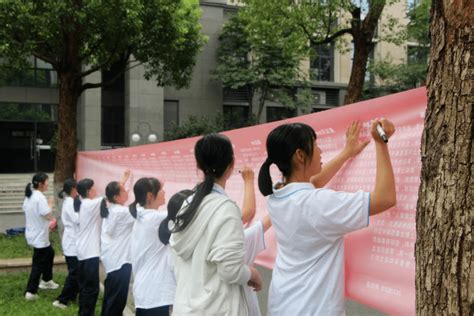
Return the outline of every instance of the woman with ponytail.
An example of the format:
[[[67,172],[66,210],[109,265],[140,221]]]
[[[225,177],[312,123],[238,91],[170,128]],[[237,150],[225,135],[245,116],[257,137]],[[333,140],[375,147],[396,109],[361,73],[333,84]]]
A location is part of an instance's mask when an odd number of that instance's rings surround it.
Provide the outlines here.
[[[77,195],[76,182],[74,179],[68,179],[64,181],[63,188],[59,193],[58,197],[64,200],[62,205],[61,218],[64,227],[64,231],[62,237],[62,247],[68,270],[68,275],[61,293],[53,303],[53,306],[63,309],[67,308],[68,304],[75,301],[79,290],[79,286],[77,277],[78,271],[78,263],[76,247],[77,234],[79,226],[79,214],[74,209],[73,203],[74,199]]]
[[[173,315],[249,315],[249,309],[242,289],[249,285],[258,291],[262,284],[261,278],[256,269],[245,264],[244,259],[245,251],[243,229],[240,209],[233,201],[229,199],[224,190],[227,180],[233,174],[234,160],[232,145],[227,137],[217,134],[210,134],[199,139],[195,146],[194,150],[197,166],[204,174],[204,180],[196,187],[194,195],[190,199],[190,203],[185,203],[176,217],[170,241],[170,245],[177,256],[176,260],[177,284],[175,304]]]
[[[339,155],[322,167],[320,150],[316,143],[316,134],[310,126],[300,123],[284,124],[271,131],[267,138],[266,147],[268,156],[260,170],[258,182],[261,193],[267,197],[268,210],[275,231],[278,247],[269,293],[268,315],[344,315],[344,235],[369,226],[369,216],[377,214],[395,205],[396,198],[394,177],[387,145],[379,137],[376,131],[377,124],[381,125],[388,138],[395,132],[394,124],[384,119],[372,121],[371,134],[375,142],[376,156],[376,176],[374,189],[371,193],[360,191],[354,193],[338,192],[322,188],[337,172],[345,162],[359,153],[369,143],[359,141],[360,123],[351,123],[346,133],[346,146]],[[282,182],[273,186],[269,168],[272,164],[276,165],[284,177]]]
[[[102,220],[101,243],[101,260],[106,273],[106,278],[104,284],[104,297],[101,316],[122,315],[127,302],[131,273],[130,243],[132,230],[135,220],[131,215],[128,207],[124,206],[128,199],[128,193],[125,189],[125,185],[130,175],[130,171],[126,170],[120,182],[112,181],[106,186],[105,193],[109,206],[102,202],[100,213]]]
[[[160,225],[167,217],[166,213],[158,211],[159,207],[165,204],[165,192],[162,185],[157,178],[140,178],[133,187],[135,197],[135,201],[129,206],[130,212],[136,220],[132,233],[131,248],[132,268],[134,277],[133,288],[133,293],[137,316],[145,316],[149,315],[158,316],[170,314],[170,309],[174,301],[176,284],[174,273],[172,255],[169,247],[160,241],[158,232]]]
[[[37,173],[32,177],[32,182],[27,185],[25,189],[25,199],[22,207],[25,214],[26,226],[25,235],[27,242],[33,249],[32,267],[25,294],[25,300],[34,300],[38,299],[38,288],[43,289],[56,289],[59,285],[53,281],[53,272],[52,272],[54,256],[54,251],[49,240],[49,225],[52,218],[53,198],[47,200],[43,192],[47,191],[48,187],[48,175],[43,173]]]
[[[96,198],[96,191],[93,179],[83,179],[78,182],[76,187],[78,195],[74,200],[74,209],[79,215],[79,226],[76,243],[76,248],[78,260],[79,301],[79,315],[94,315],[95,307],[99,291],[99,268],[101,223],[100,210],[101,204],[105,204],[105,199],[101,197]]]

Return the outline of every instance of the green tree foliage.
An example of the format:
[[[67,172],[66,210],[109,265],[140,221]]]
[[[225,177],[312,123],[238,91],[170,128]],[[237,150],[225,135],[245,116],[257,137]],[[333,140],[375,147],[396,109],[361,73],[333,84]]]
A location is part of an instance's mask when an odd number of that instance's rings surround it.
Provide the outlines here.
[[[258,17],[253,16],[252,12],[248,12],[248,7],[243,7],[236,16],[232,17],[225,25],[219,38],[220,44],[217,53],[218,65],[215,71],[216,77],[221,80],[223,86],[233,89],[245,88],[247,93],[249,108],[248,122],[253,121],[253,105],[254,97],[258,98],[257,112],[255,120],[259,122],[265,102],[270,96],[272,91],[283,86],[301,85],[305,80],[305,75],[300,69],[300,63],[307,54],[307,46],[302,38],[295,33],[295,28],[286,21],[280,21],[267,19],[266,28],[254,28],[250,27]]]
[[[322,1],[302,0],[298,1],[292,0],[246,0],[247,11],[253,18],[249,27],[256,32],[273,32],[275,28],[268,28],[276,21],[282,25],[289,25],[293,31],[293,37],[302,36],[310,46],[315,47],[323,44],[334,43],[336,47],[348,49],[344,44],[345,36],[349,36],[353,42],[354,52],[353,63],[345,103],[353,103],[360,99],[363,87],[365,73],[370,52],[374,45],[373,40],[377,27],[383,27],[384,40],[391,41],[399,40],[399,36],[393,36],[399,26],[395,18],[387,17],[387,23],[379,25],[379,21],[385,6],[393,3],[398,0],[375,0],[371,1],[365,0],[340,0]]]
[[[52,65],[58,76],[59,95],[58,116],[58,138],[55,168],[55,183],[61,183],[65,178],[73,176],[77,141],[76,120],[76,112],[78,99],[83,91],[90,88],[97,88],[113,82],[87,82],[87,76],[97,71],[107,70],[118,62],[122,61],[122,72],[141,64],[145,64],[145,77],[156,79],[159,85],[172,85],[179,88],[187,86],[190,80],[197,53],[203,43],[203,38],[200,34],[198,0],[129,0],[125,1],[97,0],[1,0],[0,5],[0,57],[3,67],[22,68],[29,67],[27,60],[32,55]]]
[[[430,38],[429,33],[431,0],[422,0],[419,4],[410,8],[407,14],[409,21],[406,31],[406,39],[415,44],[407,47],[407,63],[403,64],[395,64],[390,58],[380,61],[373,62],[369,67],[369,71],[373,73],[376,79],[375,81],[368,84],[364,89],[363,99],[367,99],[407,90],[421,86],[425,84],[428,65],[428,59],[430,47]]]

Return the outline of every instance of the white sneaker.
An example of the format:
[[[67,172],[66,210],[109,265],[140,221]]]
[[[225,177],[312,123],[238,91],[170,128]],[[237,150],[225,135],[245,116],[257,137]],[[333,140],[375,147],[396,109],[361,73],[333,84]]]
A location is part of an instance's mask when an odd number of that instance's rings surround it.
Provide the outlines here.
[[[39,298],[38,294],[34,294],[29,292],[26,292],[25,295],[25,299],[29,301],[33,301],[38,299]]]
[[[40,289],[51,289],[53,290],[58,288],[59,286],[60,285],[56,283],[52,280],[46,282],[42,280],[41,279],[39,286]]]
[[[67,309],[67,305],[66,305],[62,303],[58,300],[56,300],[51,304],[55,307],[62,309]]]

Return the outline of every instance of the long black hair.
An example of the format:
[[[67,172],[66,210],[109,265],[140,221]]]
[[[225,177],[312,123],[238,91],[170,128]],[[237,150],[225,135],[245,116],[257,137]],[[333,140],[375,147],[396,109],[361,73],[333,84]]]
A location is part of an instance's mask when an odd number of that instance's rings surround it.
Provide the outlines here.
[[[76,189],[77,189],[78,195],[74,200],[74,208],[75,212],[79,212],[81,201],[80,197],[85,198],[89,197],[88,196],[88,191],[93,187],[94,183],[95,182],[91,179],[88,178],[80,180],[77,184]]]
[[[311,126],[301,123],[292,123],[290,124],[284,124],[277,127],[271,131],[267,138],[266,145],[267,153],[268,157],[262,165],[259,172],[258,181],[259,191],[265,196],[269,195],[273,193],[273,186],[270,171],[271,164],[276,164],[278,168],[286,179],[292,174],[292,158],[297,149],[302,150],[311,160],[314,148],[314,143],[317,137],[315,132]]]
[[[106,186],[105,193],[107,200],[112,203],[115,203],[115,199],[114,197],[120,194],[120,183],[116,181],[112,181]],[[105,200],[101,203],[100,214],[102,218],[107,218],[109,214],[109,211],[106,204]]]
[[[47,174],[43,173],[37,173],[33,176],[32,181],[32,182],[27,184],[25,188],[25,196],[29,198],[31,197],[32,193],[31,185],[33,185],[33,188],[37,190],[40,184],[45,182],[49,178]]]
[[[140,178],[135,184],[133,188],[134,193],[135,197],[135,201],[129,205],[129,210],[131,214],[134,218],[137,218],[137,204],[142,205],[140,206],[145,207],[147,200],[147,194],[151,192],[154,197],[156,197],[158,193],[161,189],[161,184],[159,180],[155,178],[152,177],[148,178]]]
[[[58,193],[58,197],[62,199],[63,197],[64,199],[64,194],[70,196],[73,189],[76,188],[76,182],[74,179],[70,178],[68,179],[66,179],[63,184],[63,189]]]
[[[226,170],[234,161],[234,155],[232,145],[230,141],[226,136],[219,134],[208,134],[199,139],[195,146],[194,151],[197,167],[204,172],[204,181],[198,184],[196,187],[194,196],[191,202],[184,211],[177,215],[174,227],[172,231],[173,233],[182,231],[187,227],[194,217],[202,201],[212,190],[215,180],[223,176]]]
[[[170,235],[171,237],[171,232],[169,228],[169,222],[171,221],[175,222],[177,214],[181,208],[184,201],[195,192],[191,190],[181,190],[173,195],[170,199],[167,206],[168,213],[166,218],[161,222],[159,229],[159,238],[161,242],[165,245],[169,244]]]

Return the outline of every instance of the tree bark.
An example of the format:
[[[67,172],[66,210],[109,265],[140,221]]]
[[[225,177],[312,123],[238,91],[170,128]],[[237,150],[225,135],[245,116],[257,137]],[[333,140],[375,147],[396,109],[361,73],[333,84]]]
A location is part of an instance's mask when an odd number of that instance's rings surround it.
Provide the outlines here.
[[[254,85],[248,84],[246,86],[247,91],[248,103],[248,110],[247,123],[251,123],[253,125],[254,116],[253,109],[254,88],[253,86]]]
[[[367,41],[363,36],[358,35],[354,37],[354,55],[348,88],[347,92],[345,96],[344,104],[351,104],[359,101],[362,95],[363,87],[364,87],[365,75],[367,67],[367,63],[370,52],[373,47],[372,43]]]
[[[386,3],[386,1],[384,0],[369,1],[369,11],[366,17],[361,22],[360,17],[361,11],[359,7],[354,7],[351,13],[352,14],[351,27],[351,33],[353,37],[354,47],[354,55],[347,93],[345,97],[344,104],[349,104],[357,102],[361,99],[364,84],[368,58],[370,53],[374,46],[373,40],[377,26]]]
[[[256,124],[260,124],[261,116],[265,103],[268,91],[268,85],[267,83],[263,83],[261,90],[261,94],[259,100],[258,111],[256,119]]]
[[[54,180],[56,185],[62,185],[65,179],[73,177],[75,168],[77,145],[77,105],[80,94],[82,81],[80,77],[76,74],[64,73],[59,73],[59,94],[58,117],[58,139],[56,152]]]
[[[431,14],[431,43],[430,62],[427,81],[428,95],[428,102],[421,148],[422,161],[421,180],[416,218],[417,236],[415,251],[416,267],[416,307],[418,315],[474,315],[474,265],[472,253],[472,231],[474,203],[474,149],[473,145],[474,131],[473,89],[474,73],[474,1],[461,1],[433,0]]]

